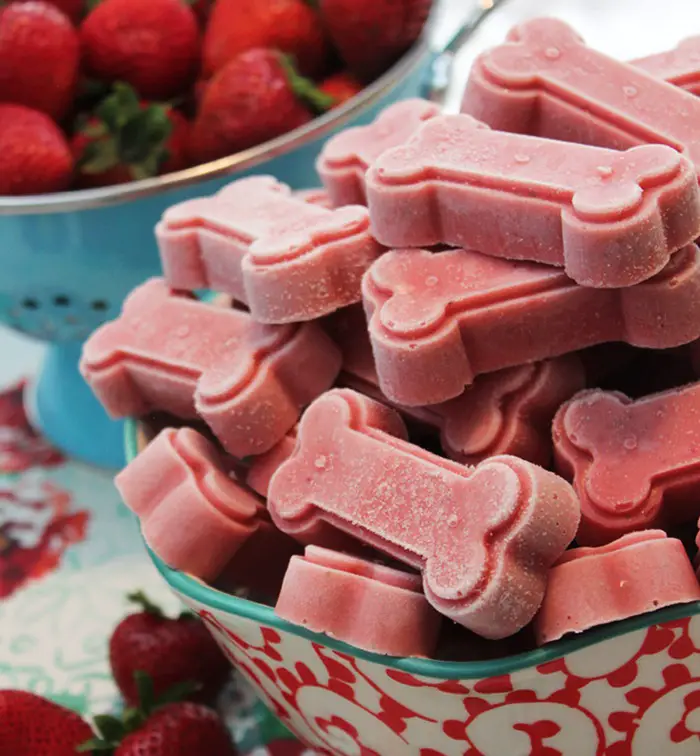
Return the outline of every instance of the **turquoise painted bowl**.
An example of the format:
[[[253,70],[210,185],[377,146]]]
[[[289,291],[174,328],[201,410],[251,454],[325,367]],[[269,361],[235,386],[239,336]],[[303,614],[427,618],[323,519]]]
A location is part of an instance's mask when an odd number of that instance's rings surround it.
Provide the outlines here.
[[[485,661],[452,662],[376,655],[284,621],[269,606],[227,594],[167,566],[151,552],[152,561],[175,594],[201,617],[230,660],[250,680],[262,699],[292,732],[311,747],[335,756],[695,756],[700,752],[700,603],[672,607],[610,625],[527,652]],[[127,422],[125,444],[127,459],[133,459],[146,442],[136,421]]]

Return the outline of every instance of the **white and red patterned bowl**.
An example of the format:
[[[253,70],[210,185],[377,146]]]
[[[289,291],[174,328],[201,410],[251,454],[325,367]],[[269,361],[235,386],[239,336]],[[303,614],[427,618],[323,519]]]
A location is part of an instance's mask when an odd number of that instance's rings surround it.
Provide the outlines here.
[[[673,607],[608,626],[525,653],[490,661],[450,662],[374,655],[278,619],[271,607],[217,591],[191,577],[170,569],[152,555],[157,568],[179,598],[202,618],[232,663],[246,675],[270,709],[306,744],[332,756],[695,756],[700,755],[700,603]],[[138,434],[135,422],[127,427],[127,456],[132,459],[138,451]]]

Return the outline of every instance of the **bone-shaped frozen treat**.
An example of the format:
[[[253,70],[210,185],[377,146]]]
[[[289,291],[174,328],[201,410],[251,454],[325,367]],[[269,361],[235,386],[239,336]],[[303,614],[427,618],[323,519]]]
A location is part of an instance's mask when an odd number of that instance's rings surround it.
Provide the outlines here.
[[[297,444],[292,457],[277,470],[270,484],[268,505],[274,524],[289,533],[314,532],[321,523],[348,532],[403,562],[422,570],[425,595],[437,610],[484,637],[501,638],[516,632],[531,620],[543,597],[548,569],[570,542],[579,523],[579,506],[572,488],[556,475],[522,460],[507,456],[490,458],[473,469],[438,457],[386,432],[388,409],[348,389],[329,391],[307,409],[299,425]]]
[[[507,261],[460,249],[437,253],[421,250],[392,250],[375,263],[363,280],[363,299],[369,323],[368,327],[381,391],[393,402],[409,406],[431,405],[458,396],[477,375],[560,355],[604,342],[621,341],[640,347],[663,348],[689,343],[700,336],[700,253],[695,245],[689,245],[675,254],[666,268],[650,280],[626,289],[596,289],[578,286],[557,269],[529,263]]]
[[[614,542],[600,547],[570,549],[550,570],[546,594],[540,610],[534,620],[534,633],[539,646],[554,641],[568,633],[579,633],[593,627],[649,612],[663,607],[700,600],[700,588],[691,563],[681,541],[669,537],[661,530],[647,530],[623,536]]]
[[[308,321],[359,300],[360,279],[365,269],[383,250],[369,233],[369,220],[366,208],[348,207],[332,210],[293,195],[289,187],[268,176],[256,176],[235,181],[213,196],[186,201],[168,208],[155,228],[165,278],[173,289],[192,290],[207,288],[230,294],[248,306],[254,318],[260,322],[277,323]]]
[[[161,279],[152,279],[130,293],[119,318],[102,326],[85,343],[81,363],[81,372],[111,417],[141,416],[155,409],[184,418],[202,417],[228,451],[239,458],[271,449],[297,421],[302,407],[332,385],[340,366],[340,353],[327,335],[315,324],[275,326],[257,324],[247,312],[217,306],[172,293]]]
[[[365,175],[370,165],[387,149],[403,144],[421,124],[440,113],[439,107],[433,103],[419,98],[413,98],[394,103],[383,110],[372,123],[343,130],[327,141],[316,163],[316,167],[323,184],[336,207],[355,204],[366,205]]]
[[[685,155],[700,169],[700,134],[696,126],[700,119],[700,101],[692,95],[630,64],[617,60],[586,46],[574,29],[558,19],[541,18],[527,21],[512,28],[506,42],[481,54],[472,67],[462,102],[462,110],[498,129],[623,149],[636,145],[654,143],[669,145]]]
[[[164,430],[116,476],[115,483],[126,505],[138,516],[144,538],[153,551],[169,566],[208,581],[216,579],[235,554],[259,529],[267,517],[264,505],[257,497],[228,475],[215,447],[196,431],[188,428],[175,429],[169,428]]]
[[[475,464],[489,456],[509,454],[546,466],[551,458],[551,421],[560,404],[585,386],[585,375],[582,363],[577,355],[571,354],[553,359],[521,365],[480,376],[456,398],[442,403],[421,407],[407,407],[391,402],[392,407],[401,413],[412,435],[422,438],[439,435],[443,451],[451,458],[466,464]],[[344,365],[336,383],[384,403],[389,401],[380,390],[364,313],[358,305],[335,313],[326,320],[326,330],[340,348]],[[263,463],[253,465],[257,474],[272,460],[265,459]],[[281,457],[283,445],[291,452],[292,443],[281,442],[277,448]]]
[[[284,619],[317,632],[321,632],[373,653],[427,657],[434,653],[442,618],[430,605],[422,593],[420,576],[315,546],[308,546],[303,556],[292,556],[275,608],[276,614]]]
[[[693,36],[683,40],[673,49],[660,53],[637,59],[630,62],[634,66],[657,78],[662,79],[695,95],[700,95],[700,36]]]
[[[417,247],[444,244],[478,250],[489,255],[563,266],[568,276],[583,285],[601,288],[629,287],[652,276],[668,262],[670,254],[700,235],[700,191],[692,164],[672,148],[661,145],[648,145],[623,151],[493,131],[468,115],[437,116],[423,125],[405,145],[384,152],[367,171],[366,182],[373,233],[387,247]]]
[[[608,542],[629,531],[695,522],[700,515],[700,382],[633,401],[620,393],[597,390],[584,391],[562,405],[553,422],[553,436],[558,470],[572,478],[581,502],[582,516],[577,542],[582,545],[595,545]]]

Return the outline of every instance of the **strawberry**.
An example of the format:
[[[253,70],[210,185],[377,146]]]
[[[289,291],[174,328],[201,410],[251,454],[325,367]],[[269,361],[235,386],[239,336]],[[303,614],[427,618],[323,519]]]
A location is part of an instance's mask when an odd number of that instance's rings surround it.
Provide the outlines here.
[[[109,753],[115,756],[236,756],[236,751],[226,728],[216,712],[200,704],[179,700],[185,689],[174,688],[155,698],[151,677],[137,672],[134,682],[138,689],[138,706],[125,710],[121,718],[105,715],[95,717],[95,727],[99,735],[79,745],[78,752]]]
[[[299,76],[287,57],[273,50],[260,48],[248,51],[237,57],[220,70],[209,83],[202,95],[192,131],[190,154],[198,163],[214,160],[254,146],[292,130],[310,120],[312,116],[304,103],[320,111],[327,109],[333,102],[309,81]]]
[[[82,17],[86,9],[85,0],[44,0],[49,4],[54,6],[66,15],[73,23],[77,23]],[[0,5],[11,4],[17,2],[24,2],[27,0],[0,0]]]
[[[116,628],[110,640],[109,653],[112,674],[119,689],[129,705],[136,705],[139,696],[135,680],[135,671],[145,672],[153,681],[156,697],[174,685],[193,681],[199,685],[199,693],[195,697],[200,700],[212,700],[231,674],[230,665],[201,621],[188,613],[173,620],[167,617],[140,592],[129,596],[131,601],[143,609],[139,612],[126,617]]]
[[[80,186],[91,187],[119,184],[180,170],[188,166],[187,153],[189,138],[189,122],[168,104],[141,102],[132,88],[125,84],[117,83],[112,94],[103,100],[83,126],[77,130],[72,140],[71,147],[78,169]]]
[[[81,26],[80,35],[83,46],[85,65],[92,76],[110,81],[123,81],[132,85],[142,97],[159,100],[166,99],[186,90],[190,85],[197,71],[200,49],[198,24],[192,8],[183,0],[103,0],[89,14]]]
[[[327,78],[318,85],[318,89],[333,99],[333,107],[337,107],[349,100],[362,90],[363,86],[353,75],[346,71],[342,71]]]
[[[306,0],[220,0],[216,0],[210,16],[203,43],[203,65],[205,78],[210,77],[235,57],[248,50],[261,47],[277,49],[291,56],[300,71],[305,75],[315,77],[321,75],[325,67],[329,49],[323,28],[317,13]]]
[[[370,81],[388,69],[419,37],[430,11],[431,0],[319,0],[320,11],[329,34],[345,63],[362,81]]]
[[[0,754],[11,756],[75,756],[76,748],[92,736],[92,729],[78,714],[32,693],[19,690],[0,690]]]
[[[67,189],[72,179],[73,162],[69,146],[62,132],[50,118],[43,113],[18,105],[0,104],[0,195],[24,195],[50,193]]]
[[[0,9],[0,102],[20,104],[44,112],[59,121],[66,113],[72,102],[77,81],[80,58],[80,45],[78,35],[67,16],[51,4],[34,0],[28,2],[17,2]]]

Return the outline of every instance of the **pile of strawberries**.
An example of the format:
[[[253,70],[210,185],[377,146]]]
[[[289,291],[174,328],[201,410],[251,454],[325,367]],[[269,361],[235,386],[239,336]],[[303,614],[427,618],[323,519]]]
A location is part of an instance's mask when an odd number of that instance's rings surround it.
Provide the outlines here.
[[[205,704],[213,700],[230,675],[231,667],[201,621],[193,615],[183,614],[176,618],[168,618],[140,592],[129,597],[141,610],[126,617],[115,629],[109,644],[110,665],[116,682],[124,698],[125,707],[121,716],[99,715],[94,718],[92,726],[77,714],[32,693],[18,690],[0,690],[0,753],[4,756],[75,756],[76,752],[105,756],[235,756],[236,751],[228,731],[216,712]]]
[[[0,0],[0,195],[26,195],[117,184],[168,173],[227,156],[286,133],[348,99],[393,64],[417,39],[428,16],[431,0]]]

